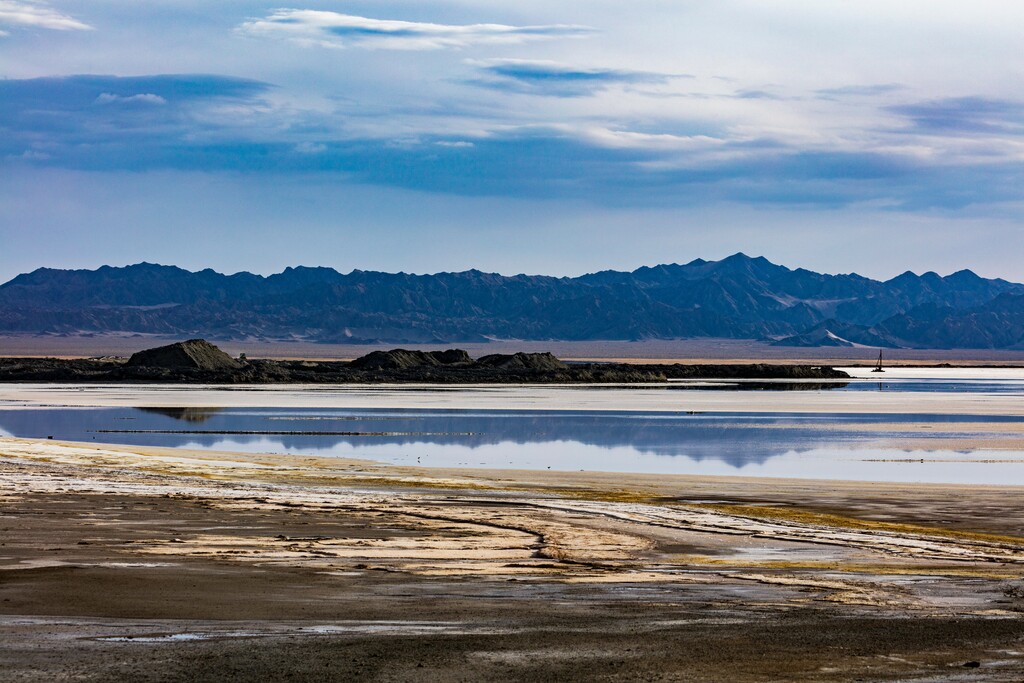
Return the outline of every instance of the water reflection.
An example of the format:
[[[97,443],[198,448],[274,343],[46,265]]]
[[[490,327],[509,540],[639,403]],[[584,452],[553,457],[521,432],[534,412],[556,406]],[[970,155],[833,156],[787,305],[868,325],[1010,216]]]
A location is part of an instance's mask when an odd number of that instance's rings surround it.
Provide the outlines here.
[[[863,450],[881,436],[902,437],[901,433],[857,429],[870,423],[929,422],[939,431],[955,432],[957,422],[1020,422],[1022,418],[965,416],[714,413],[415,410],[275,408],[267,409],[162,408],[44,408],[0,411],[0,429],[18,437],[108,442],[136,445],[361,457],[406,464],[453,466],[576,469],[704,474],[734,474],[928,481],[933,476],[947,476],[953,459],[970,455],[926,453],[927,469],[897,450]],[[1022,465],[1004,462],[1021,482]],[[895,478],[902,471],[916,479]]]
[[[841,423],[870,421],[872,416],[725,414],[607,412],[408,410],[225,409],[169,409],[100,408],[94,409],[47,409],[0,411],[0,426],[17,436],[85,441],[95,440],[135,445],[216,447],[228,437],[238,447],[257,442],[281,452],[326,452],[344,444],[346,454],[355,455],[369,447],[449,445],[473,449],[500,444],[538,447],[553,444],[577,443],[602,449],[630,448],[638,452],[663,456],[685,456],[696,460],[715,459],[734,466],[761,462],[790,451],[841,445],[858,438],[859,434],[841,431]],[[823,431],[812,423],[836,423],[836,429]]]
[[[144,412],[162,415],[191,423],[200,423],[205,422],[215,415],[221,412],[224,409],[215,407],[142,407],[137,409]]]

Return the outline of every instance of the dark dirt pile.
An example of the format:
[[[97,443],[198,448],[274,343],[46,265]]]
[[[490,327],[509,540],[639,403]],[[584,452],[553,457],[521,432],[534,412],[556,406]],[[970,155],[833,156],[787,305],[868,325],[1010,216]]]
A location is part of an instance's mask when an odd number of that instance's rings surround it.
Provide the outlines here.
[[[454,349],[427,352],[402,349],[396,349],[387,351],[374,351],[351,362],[351,367],[362,370],[393,370],[420,367],[430,367],[473,364],[473,360],[464,350]]]
[[[513,354],[494,354],[481,357],[477,362],[482,365],[489,367],[509,369],[511,368],[544,371],[557,371],[566,370],[568,366],[550,353],[527,353],[520,352]]]
[[[565,363],[549,353],[490,354],[474,361],[465,350],[414,351],[402,349],[375,351],[353,361],[248,360],[240,363],[206,340],[191,340],[136,353],[126,362],[109,359],[0,358],[0,382],[148,382],[250,384],[293,383],[342,384],[346,383],[509,384],[538,383],[652,383],[676,379],[767,380],[763,383],[746,382],[736,388],[751,389],[799,389],[836,387],[842,383],[822,381],[849,379],[847,374],[825,366],[750,364],[713,365],[590,363]],[[770,384],[769,380],[799,380],[795,382]]]
[[[240,369],[244,366],[214,345],[203,339],[194,339],[138,352],[130,357],[126,365],[130,367],[144,367],[166,369],[184,369],[214,372],[227,371]]]

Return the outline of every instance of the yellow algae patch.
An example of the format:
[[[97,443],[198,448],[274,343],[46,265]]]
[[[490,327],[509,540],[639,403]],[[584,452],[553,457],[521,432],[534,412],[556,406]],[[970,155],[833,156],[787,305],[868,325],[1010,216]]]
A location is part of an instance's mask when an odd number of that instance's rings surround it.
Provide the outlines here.
[[[982,539],[945,538],[924,533],[898,533],[888,530],[857,528],[796,521],[792,518],[780,519],[754,516],[763,509],[753,506],[655,506],[622,503],[568,502],[533,500],[533,505],[606,517],[648,527],[676,529],[683,533],[704,533],[753,537],[800,543],[820,544],[915,557],[919,559],[1024,563],[1024,546],[996,543]],[[734,508],[740,510],[739,514],[731,512]]]

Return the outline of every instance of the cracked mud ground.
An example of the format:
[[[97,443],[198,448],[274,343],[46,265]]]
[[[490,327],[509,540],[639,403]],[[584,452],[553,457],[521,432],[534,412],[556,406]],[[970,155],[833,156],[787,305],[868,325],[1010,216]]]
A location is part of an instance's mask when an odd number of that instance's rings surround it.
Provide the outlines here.
[[[1024,661],[1024,521],[1019,489],[892,486],[814,482],[521,472],[461,472],[378,466],[366,462],[95,446],[3,439],[0,448],[0,680],[209,680],[582,680],[1023,680]]]

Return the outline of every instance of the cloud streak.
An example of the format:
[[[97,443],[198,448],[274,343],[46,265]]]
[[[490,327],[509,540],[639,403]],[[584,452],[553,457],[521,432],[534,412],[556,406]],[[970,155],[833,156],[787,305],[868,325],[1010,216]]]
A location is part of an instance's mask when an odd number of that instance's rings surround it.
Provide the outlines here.
[[[967,134],[1024,135],[1024,102],[1011,100],[980,97],[959,97],[942,99],[918,103],[893,106],[888,110],[911,119],[916,128],[924,132],[949,135]]]
[[[118,95],[111,93],[101,93],[94,102],[101,104],[126,103],[163,105],[167,103],[167,100],[161,96],[151,93],[142,93],[126,96]]]
[[[0,131],[0,157],[64,165],[75,160],[78,150],[87,150],[98,167],[120,168],[128,158],[135,168],[148,166],[147,156],[158,157],[161,149],[168,146],[193,144],[199,138],[222,135],[224,127],[244,125],[245,119],[238,111],[239,105],[254,106],[270,86],[256,81],[219,76],[186,74],[125,77],[92,75],[0,80]],[[230,107],[230,114],[218,115],[218,107]]]
[[[483,44],[516,44],[530,41],[582,37],[593,34],[595,29],[578,25],[551,25],[515,26],[500,24],[477,24],[457,25],[376,19],[327,11],[298,9],[280,9],[265,17],[244,22],[236,29],[240,33],[251,37],[282,39],[303,45],[338,49],[354,47],[399,50],[431,50],[449,48],[461,48]]]
[[[905,86],[894,83],[885,83],[881,84],[857,85],[848,85],[816,90],[816,94],[821,97],[828,99],[835,99],[849,97],[875,97],[905,90]]]
[[[568,97],[587,96],[614,86],[624,86],[640,84],[659,84],[680,76],[649,72],[575,66],[551,61],[516,59],[491,59],[468,62],[478,67],[481,76],[468,82],[472,84],[497,90],[547,96]]]
[[[72,17],[40,4],[21,2],[13,0],[0,0],[0,25],[5,25],[9,27],[21,27],[38,28],[61,31],[78,30],[91,30],[93,27]],[[5,31],[0,30],[0,36],[9,34]]]

